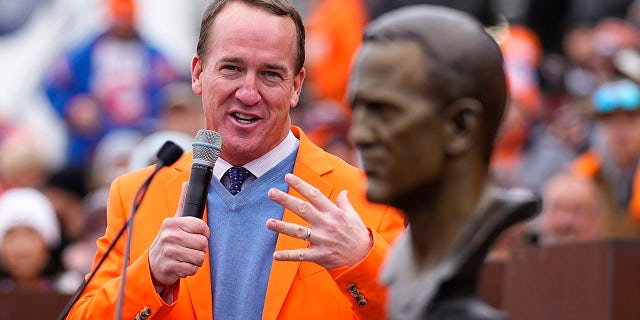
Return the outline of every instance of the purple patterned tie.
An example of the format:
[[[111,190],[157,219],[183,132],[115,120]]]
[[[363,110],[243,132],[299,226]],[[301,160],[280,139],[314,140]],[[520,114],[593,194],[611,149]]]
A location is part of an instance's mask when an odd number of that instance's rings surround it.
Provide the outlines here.
[[[247,178],[248,178],[251,173],[243,167],[231,167],[228,171],[229,176],[230,180],[229,190],[232,195],[235,195],[241,191],[242,185]]]

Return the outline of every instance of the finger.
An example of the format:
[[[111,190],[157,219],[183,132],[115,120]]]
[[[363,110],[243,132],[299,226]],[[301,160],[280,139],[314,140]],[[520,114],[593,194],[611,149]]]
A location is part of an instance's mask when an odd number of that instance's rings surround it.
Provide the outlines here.
[[[320,191],[320,190],[308,183],[302,179],[292,174],[286,174],[285,177],[285,181],[292,187],[302,195],[314,206],[321,211],[326,211],[335,208],[335,204],[323,194]]]
[[[191,264],[198,267],[203,266],[205,258],[205,251],[179,246],[166,246],[163,252],[164,257],[170,261],[172,261]]]
[[[191,234],[195,234],[204,236],[208,239],[210,234],[210,230],[208,224],[201,219],[194,217],[180,217],[180,229],[186,232]]]
[[[309,248],[303,248],[305,249],[287,250],[283,250],[274,252],[273,259],[279,261],[304,261],[315,262],[316,256],[314,250]]]
[[[271,200],[279,204],[295,213],[303,219],[308,222],[312,224],[318,224],[318,216],[316,208],[310,203],[298,198],[292,196],[284,192],[274,188],[269,190],[268,195]]]
[[[177,244],[182,247],[193,250],[197,250],[205,253],[208,248],[208,239],[206,236],[199,234],[184,233],[182,237],[179,240]]]
[[[190,276],[195,274],[199,268],[199,266],[191,263],[174,260],[169,260],[171,261],[166,261],[160,266],[157,274],[154,274],[154,277],[157,281],[166,285],[172,285],[180,279],[185,277]]]
[[[161,283],[167,285],[171,285],[177,281],[177,274],[182,277],[194,274],[197,271],[198,267],[203,265],[206,253],[206,248],[202,250],[185,247],[175,243],[176,239],[175,233],[170,230],[163,230],[153,242],[150,247],[149,252],[149,263],[152,276]],[[185,271],[185,267],[188,270],[193,271]]]
[[[348,191],[346,190],[342,190],[338,195],[338,196],[336,200],[336,205],[340,208],[346,211],[355,211],[348,197]]]
[[[161,231],[165,230],[164,233],[167,236],[171,236],[174,240],[188,235],[192,235],[203,236],[207,239],[209,238],[210,232],[208,225],[202,220],[194,217],[175,217],[165,219],[161,228]]]
[[[185,277],[191,276],[197,273],[198,269],[203,265],[201,264],[198,265],[196,264],[185,262],[180,262],[178,269],[177,271],[176,269],[176,274],[181,278],[187,278]]]
[[[188,182],[183,182],[182,184],[181,193],[178,204],[178,207],[174,216],[177,217],[181,217],[184,210],[184,204],[188,188]]]
[[[272,231],[284,234],[292,237],[301,239],[305,241],[309,232],[309,227],[303,226],[296,224],[282,221],[274,219],[268,219],[266,224],[268,229]]]

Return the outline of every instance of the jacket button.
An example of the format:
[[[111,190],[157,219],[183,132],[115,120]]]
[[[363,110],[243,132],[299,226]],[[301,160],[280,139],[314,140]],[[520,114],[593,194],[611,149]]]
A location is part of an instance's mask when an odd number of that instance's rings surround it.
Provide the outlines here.
[[[359,290],[355,284],[349,284],[347,288],[348,291],[352,297],[354,297],[358,306],[364,306],[368,303],[364,295],[361,295]]]
[[[145,320],[151,315],[152,311],[150,307],[146,306],[136,315],[135,320]]]

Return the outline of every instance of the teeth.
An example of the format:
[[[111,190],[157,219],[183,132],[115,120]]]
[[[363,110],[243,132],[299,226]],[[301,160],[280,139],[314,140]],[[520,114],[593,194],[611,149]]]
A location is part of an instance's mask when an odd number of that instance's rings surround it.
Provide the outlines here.
[[[254,117],[244,114],[235,112],[233,115],[239,121],[245,123],[250,123],[254,121],[255,119]]]
[[[252,116],[247,115],[239,113],[234,113],[233,115],[240,120],[250,121],[254,119]]]

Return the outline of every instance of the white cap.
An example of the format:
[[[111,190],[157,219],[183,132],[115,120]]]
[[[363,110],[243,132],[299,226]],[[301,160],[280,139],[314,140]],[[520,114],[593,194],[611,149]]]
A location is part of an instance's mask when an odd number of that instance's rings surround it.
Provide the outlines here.
[[[49,248],[54,248],[60,243],[60,229],[58,220],[53,207],[49,200],[42,193],[35,189],[29,188],[16,188],[8,190],[0,196],[0,245],[2,242],[6,232],[15,227],[20,226],[25,226],[30,227],[37,231],[43,238]]]

